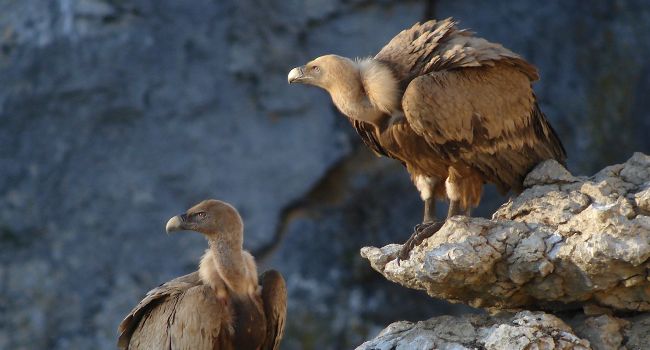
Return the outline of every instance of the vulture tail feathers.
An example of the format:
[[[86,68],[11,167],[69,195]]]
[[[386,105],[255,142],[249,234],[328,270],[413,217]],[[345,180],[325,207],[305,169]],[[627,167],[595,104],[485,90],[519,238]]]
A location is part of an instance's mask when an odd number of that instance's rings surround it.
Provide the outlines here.
[[[546,159],[550,159],[553,158],[566,167],[566,160],[567,156],[566,151],[558,135],[541,110],[537,102],[535,102],[533,113],[535,122],[533,127],[537,137],[544,141],[548,154]]]

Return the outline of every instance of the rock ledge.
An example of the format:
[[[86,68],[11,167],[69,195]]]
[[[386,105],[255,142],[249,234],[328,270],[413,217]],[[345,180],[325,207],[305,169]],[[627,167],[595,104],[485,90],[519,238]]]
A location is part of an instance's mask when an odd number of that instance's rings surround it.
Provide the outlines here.
[[[503,309],[541,308],[547,310],[558,310],[594,305],[622,311],[650,311],[650,157],[636,152],[626,163],[610,166],[590,177],[575,177],[554,160],[541,163],[525,178],[526,191],[499,208],[491,220],[480,218],[454,217],[445,224],[440,231],[412,251],[409,259],[397,264],[395,257],[401,245],[393,244],[382,248],[364,247],[360,254],[369,260],[373,268],[390,280],[409,288],[425,290],[430,296],[482,308]]]

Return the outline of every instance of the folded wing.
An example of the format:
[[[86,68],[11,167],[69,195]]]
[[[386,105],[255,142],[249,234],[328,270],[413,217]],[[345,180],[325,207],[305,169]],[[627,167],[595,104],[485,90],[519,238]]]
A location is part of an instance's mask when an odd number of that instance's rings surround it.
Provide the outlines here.
[[[267,332],[262,349],[276,350],[280,348],[280,342],[284,334],[287,306],[287,292],[285,282],[281,274],[275,270],[269,270],[260,275],[260,284],[262,288],[261,292],[264,310],[267,322]]]

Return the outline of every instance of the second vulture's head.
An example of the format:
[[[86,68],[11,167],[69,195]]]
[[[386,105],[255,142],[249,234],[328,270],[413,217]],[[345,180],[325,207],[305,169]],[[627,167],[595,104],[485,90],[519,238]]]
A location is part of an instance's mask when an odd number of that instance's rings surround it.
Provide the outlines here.
[[[225,235],[230,236],[241,236],[243,231],[243,223],[239,214],[235,208],[225,202],[213,199],[209,199],[201,202],[189,209],[183,214],[175,216],[169,219],[166,225],[166,232],[169,233],[177,231],[193,231],[201,233],[209,237],[219,238]]]
[[[358,77],[358,67],[355,62],[347,58],[335,55],[326,55],[317,58],[300,67],[293,68],[288,75],[288,83],[297,83],[316,86],[331,92],[331,89],[336,88],[336,85],[349,80],[350,77]]]

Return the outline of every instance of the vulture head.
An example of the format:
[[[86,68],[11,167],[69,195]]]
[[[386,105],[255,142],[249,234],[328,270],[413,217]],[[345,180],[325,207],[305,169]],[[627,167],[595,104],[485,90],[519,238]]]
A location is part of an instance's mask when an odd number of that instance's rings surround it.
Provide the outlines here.
[[[332,89],[336,89],[338,85],[347,81],[349,77],[357,77],[359,71],[355,62],[347,58],[335,55],[326,55],[317,58],[300,67],[293,68],[289,73],[288,78],[288,83],[297,83],[316,86],[331,92]]]
[[[341,112],[350,118],[367,122],[375,123],[382,113],[391,114],[399,109],[400,97],[397,81],[388,67],[377,61],[370,58],[354,61],[348,58],[335,55],[326,55],[317,58],[300,67],[293,68],[288,75],[288,82],[317,86],[327,91],[335,104]]]
[[[201,202],[189,209],[185,213],[173,217],[169,219],[166,225],[166,232],[169,233],[177,231],[193,231],[201,233],[209,237],[220,236],[226,234],[237,234],[242,235],[243,229],[243,222],[237,210],[227,203],[218,200],[210,199]]]

